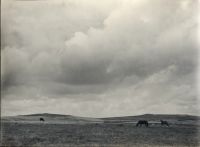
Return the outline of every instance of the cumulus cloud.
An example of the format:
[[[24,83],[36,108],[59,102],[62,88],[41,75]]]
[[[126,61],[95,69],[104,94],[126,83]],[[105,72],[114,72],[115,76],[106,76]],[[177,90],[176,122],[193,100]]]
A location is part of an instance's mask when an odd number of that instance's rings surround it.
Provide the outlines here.
[[[2,93],[3,115],[9,115],[45,112],[70,114],[96,117],[107,116],[132,115],[146,113],[178,113],[197,114],[198,110],[197,103],[197,90],[196,86],[197,66],[197,4],[189,0],[179,0],[175,1],[161,0],[150,1],[144,0],[140,1],[136,0],[124,0],[94,1],[90,0],[76,1],[77,0],[57,1],[52,0],[48,1],[33,1],[29,2],[15,1],[2,1],[2,44],[1,48],[2,60]]]

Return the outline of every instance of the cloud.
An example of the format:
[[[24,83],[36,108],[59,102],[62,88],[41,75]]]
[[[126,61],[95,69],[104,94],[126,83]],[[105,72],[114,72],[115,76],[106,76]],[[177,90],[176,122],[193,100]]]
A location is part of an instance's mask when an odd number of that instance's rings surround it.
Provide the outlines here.
[[[11,115],[18,113],[32,113],[45,111],[54,112],[63,112],[77,115],[98,116],[128,115],[146,113],[182,113],[197,114],[197,108],[193,107],[197,100],[196,80],[197,72],[197,63],[198,59],[197,52],[197,5],[188,0],[182,0],[174,1],[162,0],[149,1],[145,0],[141,1],[134,0],[116,1],[109,0],[100,2],[87,0],[81,1],[54,1],[30,2],[17,2],[3,1],[2,14],[2,46],[1,50],[2,58],[2,91],[3,95],[2,99],[5,106],[3,113]],[[48,108],[43,109],[38,107],[46,105],[45,101],[48,101]],[[27,105],[34,108],[32,109],[27,109]],[[59,106],[52,108],[55,103]],[[12,101],[16,102],[19,106],[12,103]]]

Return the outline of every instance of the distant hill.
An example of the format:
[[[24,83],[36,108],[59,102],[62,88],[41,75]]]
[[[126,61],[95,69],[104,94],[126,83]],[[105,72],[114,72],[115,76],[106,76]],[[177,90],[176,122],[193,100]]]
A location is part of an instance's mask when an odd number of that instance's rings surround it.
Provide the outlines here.
[[[45,119],[45,122],[50,123],[64,123],[68,124],[85,123],[135,123],[139,120],[147,120],[153,123],[159,123],[159,120],[166,120],[172,123],[197,123],[200,121],[200,117],[199,116],[185,115],[173,115],[153,114],[147,114],[135,116],[128,116],[118,117],[98,118],[82,117],[69,115],[53,114],[46,113],[42,113],[40,114],[20,115],[16,116],[2,117],[1,119],[2,121],[11,122],[22,122],[39,123],[39,120],[41,117]]]
[[[44,118],[45,122],[52,123],[67,123],[71,124],[76,123],[98,123],[103,122],[103,120],[95,118],[82,117],[69,115],[53,114],[46,113],[42,113],[40,114],[36,114],[24,115],[12,116],[6,117],[2,117],[2,121],[6,121],[13,122],[11,121],[18,122],[39,122],[40,117],[41,118]]]
[[[131,116],[117,117],[101,118],[106,121],[117,120],[127,120],[125,121],[134,120],[142,119],[146,120],[153,121],[164,119],[165,120],[177,120],[181,121],[188,120],[200,120],[200,116],[184,115],[174,115],[158,114],[143,114],[145,115]]]
[[[34,114],[22,115],[18,115],[21,116],[31,116],[29,117],[34,116],[40,116],[53,117],[64,117],[73,116],[71,115],[67,115],[59,114],[55,114],[45,113],[41,113],[39,114]]]

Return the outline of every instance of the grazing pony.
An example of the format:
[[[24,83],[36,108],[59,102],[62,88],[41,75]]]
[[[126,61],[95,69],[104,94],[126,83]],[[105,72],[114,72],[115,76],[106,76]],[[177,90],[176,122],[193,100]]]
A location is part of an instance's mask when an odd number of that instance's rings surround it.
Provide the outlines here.
[[[138,126],[140,127],[144,124],[147,128],[149,125],[147,120],[146,120],[139,120],[136,125],[137,128]]]
[[[44,118],[39,118],[41,119],[39,120],[44,122],[45,121]]]
[[[162,126],[166,125],[167,126],[169,127],[169,123],[166,121],[160,120]]]

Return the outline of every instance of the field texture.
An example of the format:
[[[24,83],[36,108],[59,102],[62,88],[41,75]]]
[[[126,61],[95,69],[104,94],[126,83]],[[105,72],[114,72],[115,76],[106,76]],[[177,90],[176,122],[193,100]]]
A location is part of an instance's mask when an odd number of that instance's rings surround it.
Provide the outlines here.
[[[168,127],[160,126],[158,125],[148,127],[150,128],[143,127],[139,128],[135,127],[135,124],[103,124],[105,123],[97,124],[62,124],[28,123],[2,123],[2,146],[199,146],[198,127],[193,125],[175,125]]]
[[[186,146],[196,147],[194,146],[200,146],[200,139],[199,132],[200,126],[199,122],[200,118],[198,116],[180,115],[155,115],[149,114],[137,116],[118,117],[106,118],[90,118],[73,116],[69,115],[50,114],[44,113],[46,114],[40,114],[24,115],[9,117],[5,117],[1,119],[1,146],[19,146],[60,147],[75,147],[79,146],[88,147],[122,147],[131,146],[129,147],[137,146],[179,146],[181,147]],[[149,124],[149,127],[141,126],[143,127],[136,127],[137,120],[148,120]],[[160,119],[167,120],[171,126],[161,126]],[[46,121],[39,121],[41,117]]]

